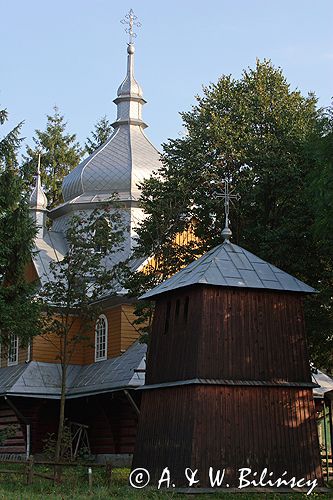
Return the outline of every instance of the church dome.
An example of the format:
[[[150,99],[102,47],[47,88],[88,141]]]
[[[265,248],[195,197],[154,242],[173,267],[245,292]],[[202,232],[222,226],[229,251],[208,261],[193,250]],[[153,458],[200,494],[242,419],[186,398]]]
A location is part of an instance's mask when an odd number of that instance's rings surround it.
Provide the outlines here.
[[[132,96],[136,96],[142,98],[143,94],[142,88],[134,78],[134,70],[133,66],[134,62],[133,57],[129,58],[130,62],[130,67],[129,67],[125,78],[119,87],[117,93],[118,97],[131,95]],[[133,44],[128,44],[127,51],[130,56],[134,56],[135,48]]]
[[[48,201],[41,184],[40,167],[40,158],[39,156],[38,163],[38,167],[35,187],[34,188],[30,196],[29,203],[30,208],[36,210],[46,210],[47,208]]]
[[[144,134],[144,130],[147,126],[142,119],[142,107],[145,102],[141,88],[134,78],[134,45],[130,42],[127,49],[127,71],[126,76],[118,90],[117,97],[114,101],[117,106],[117,118],[113,125],[114,131],[110,138],[92,154],[86,158],[71,172],[64,179],[62,189],[65,202],[74,201],[92,201],[96,195],[104,195],[103,199],[117,192],[122,200],[137,200],[140,194],[137,185],[159,168],[160,154]],[[74,200],[79,196],[81,200]]]

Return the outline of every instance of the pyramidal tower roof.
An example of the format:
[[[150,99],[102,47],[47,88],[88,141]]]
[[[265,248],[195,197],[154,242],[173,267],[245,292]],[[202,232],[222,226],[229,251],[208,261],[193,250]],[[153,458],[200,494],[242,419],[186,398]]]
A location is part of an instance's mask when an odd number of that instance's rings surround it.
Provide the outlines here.
[[[99,199],[108,198],[114,193],[118,193],[120,200],[137,200],[140,194],[137,185],[159,168],[160,154],[144,134],[144,130],[147,126],[142,119],[142,107],[146,102],[143,98],[143,93],[141,88],[134,76],[134,58],[135,48],[132,42],[127,45],[127,69],[125,78],[118,89],[117,96],[114,102],[117,107],[117,117],[113,125],[114,131],[110,138],[98,149],[83,161],[64,178],[62,189],[65,202],[89,202],[98,197]]]
[[[151,299],[161,294],[169,292],[184,287],[197,284],[256,289],[261,289],[307,293],[313,293],[315,290],[296,278],[272,265],[244,249],[232,243],[227,238],[223,243],[214,248],[162,283],[139,298],[144,299]]]

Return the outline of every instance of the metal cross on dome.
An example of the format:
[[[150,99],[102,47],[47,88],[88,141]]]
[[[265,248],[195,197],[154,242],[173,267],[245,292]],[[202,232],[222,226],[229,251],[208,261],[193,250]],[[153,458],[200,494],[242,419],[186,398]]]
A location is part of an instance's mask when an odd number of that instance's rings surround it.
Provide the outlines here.
[[[141,27],[141,22],[137,21],[137,17],[134,13],[133,9],[130,9],[128,14],[126,14],[125,18],[120,21],[121,23],[125,25],[127,24],[129,28],[125,28],[125,32],[129,34],[129,44],[132,44],[137,35],[133,30],[134,25],[135,26],[139,28]]]
[[[222,232],[222,236],[225,240],[229,240],[232,234],[232,233],[229,227],[229,221],[230,201],[234,200],[239,201],[241,197],[239,193],[234,193],[235,188],[230,189],[229,184],[229,180],[225,178],[224,183],[224,189],[220,192],[214,192],[212,196],[215,198],[224,198],[225,216],[225,224],[224,228]]]

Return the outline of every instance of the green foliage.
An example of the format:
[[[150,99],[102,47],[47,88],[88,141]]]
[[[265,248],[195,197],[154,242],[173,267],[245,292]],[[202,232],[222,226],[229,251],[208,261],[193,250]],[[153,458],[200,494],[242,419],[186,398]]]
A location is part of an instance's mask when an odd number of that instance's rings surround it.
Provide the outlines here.
[[[95,321],[97,312],[95,303],[102,295],[113,293],[117,277],[117,267],[105,266],[106,261],[112,258],[113,254],[121,250],[124,239],[124,226],[121,213],[115,206],[116,202],[111,202],[89,212],[83,211],[73,215],[70,219],[66,230],[67,252],[62,261],[53,261],[50,265],[52,279],[46,283],[40,293],[47,316],[46,323],[46,332],[51,331],[61,336],[67,331],[68,325],[63,321],[76,311],[85,322]],[[54,317],[54,307],[59,309],[59,318]],[[71,318],[69,324],[73,323]]]
[[[308,145],[309,153],[313,159],[313,167],[308,179],[307,198],[312,214],[309,230],[316,243],[315,252],[312,256],[317,262],[318,295],[308,300],[306,310],[310,336],[310,347],[318,365],[331,369],[333,364],[332,341],[333,334],[332,330],[333,316],[332,298],[333,292],[333,196],[333,106],[323,111],[319,125],[321,133],[313,138]],[[329,353],[329,363],[326,361]]]
[[[23,124],[23,121],[17,125],[5,136],[0,140],[0,170],[2,171],[7,168],[11,168],[14,169],[17,165],[17,158],[16,154],[18,149],[20,146],[23,139],[20,136],[21,129]],[[3,125],[8,119],[8,113],[7,109],[0,109],[0,125]]]
[[[308,301],[306,311],[308,317],[312,315],[308,331],[314,361],[327,368],[331,366],[332,338],[331,296],[332,290],[331,257],[322,245],[321,231],[318,226],[322,213],[318,203],[314,209],[314,193],[309,194],[310,177],[317,161],[319,170],[324,167],[315,150],[308,145],[317,145],[331,128],[327,120],[323,120],[323,111],[317,109],[317,101],[314,95],[303,97],[300,92],[291,90],[281,70],[265,60],[257,63],[254,69],[245,70],[238,81],[229,76],[222,76],[217,83],[204,88],[203,93],[191,111],[182,114],[186,135],[164,144],[163,162],[158,174],[143,183],[141,203],[148,216],[140,228],[138,253],[145,256],[155,254],[159,263],[158,279],[162,280],[199,255],[221,242],[221,233],[224,223],[224,207],[222,201],[213,197],[213,193],[221,188],[223,179],[228,178],[241,194],[241,200],[231,211],[231,228],[235,242],[320,290],[319,296]],[[191,228],[199,241],[175,246],[174,240],[177,233]],[[322,171],[324,179],[320,181],[322,197],[330,197],[326,188],[326,176]],[[317,356],[314,346],[320,344],[321,358]],[[317,218],[317,236],[313,228]],[[325,223],[331,224],[329,213]]]
[[[20,124],[0,141],[0,273],[0,323],[1,341],[3,345],[8,345],[10,335],[18,335],[21,344],[27,344],[31,337],[39,333],[39,304],[34,300],[35,292],[35,285],[26,283],[24,274],[31,257],[36,228],[30,216],[27,198],[22,194],[23,185],[15,168],[16,162],[16,153],[21,141],[19,135]],[[7,119],[7,113],[0,113],[1,120]]]
[[[78,466],[74,467],[68,466],[63,466],[63,482],[55,486],[53,482],[41,477],[34,477],[33,483],[27,487],[25,478],[22,474],[24,464],[14,464],[18,473],[14,475],[2,475],[0,486],[0,499],[9,500],[25,499],[34,500],[44,500],[48,498],[55,500],[69,499],[74,500],[107,500],[111,499],[128,500],[168,500],[172,499],[179,500],[188,500],[189,494],[164,489],[148,486],[142,489],[133,488],[129,484],[130,469],[113,468],[111,484],[109,487],[104,468],[93,468],[92,483],[92,488],[89,492],[87,466]],[[241,500],[280,500],[282,493],[254,493],[250,490],[243,491]],[[239,493],[220,491],[216,490],[212,498],[220,500],[239,500]],[[304,493],[297,493],[292,491],[281,498],[296,500],[305,500],[309,497]],[[34,467],[38,473],[52,476],[53,468],[36,465]],[[328,500],[332,498],[331,493],[317,493],[315,489],[310,498],[318,498],[322,500]],[[195,500],[207,500],[207,494],[195,493]],[[4,461],[3,466],[8,470],[9,465]]]
[[[85,148],[86,152],[90,155],[102,145],[110,136],[113,130],[113,128],[110,121],[104,116],[96,123],[94,129],[91,134],[91,137],[88,137],[85,144]]]
[[[64,423],[63,432],[62,436],[61,443],[60,457],[62,461],[72,461],[72,438],[70,425],[66,420]],[[57,442],[57,436],[53,433],[48,433],[43,441],[44,444],[43,449],[43,453],[47,459],[52,460],[54,459]]]
[[[100,312],[99,300],[104,296],[113,294],[118,283],[118,267],[110,264],[113,254],[121,250],[124,239],[124,226],[122,216],[117,207],[117,203],[114,198],[109,204],[104,204],[90,212],[86,211],[73,214],[69,220],[66,232],[67,252],[62,261],[53,261],[50,265],[51,278],[44,285],[40,293],[40,297],[44,312],[43,319],[43,335],[58,348],[58,358],[61,364],[61,394],[59,424],[55,456],[56,461],[60,458],[64,427],[66,383],[67,368],[70,363],[77,344],[87,339],[87,334],[92,330]],[[55,337],[60,342],[54,342]]]
[[[66,128],[67,124],[64,120],[64,116],[60,114],[58,108],[54,107],[54,115],[47,115],[47,122],[45,131],[35,130],[36,135],[33,139],[34,143],[33,147],[28,146],[23,164],[21,167],[22,175],[28,187],[34,185],[34,178],[37,168],[37,157],[40,151],[42,155],[41,168],[41,178],[44,189],[48,199],[49,208],[53,208],[63,202],[61,188],[63,179],[79,162],[82,157],[83,153],[76,139],[76,135],[66,133]]]
[[[16,434],[19,428],[19,425],[11,424],[12,425],[8,425],[0,430],[0,446],[2,446],[4,442],[8,439],[10,439],[16,436]]]

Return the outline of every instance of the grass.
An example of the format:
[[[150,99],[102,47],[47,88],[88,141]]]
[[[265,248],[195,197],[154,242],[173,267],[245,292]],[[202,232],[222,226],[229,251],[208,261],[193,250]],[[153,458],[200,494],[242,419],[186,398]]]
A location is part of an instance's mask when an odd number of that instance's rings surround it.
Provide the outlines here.
[[[115,499],[134,500],[145,499],[158,500],[171,499],[182,500],[215,499],[238,500],[286,500],[290,499],[295,500],[309,498],[305,495],[293,493],[283,495],[262,493],[258,494],[248,492],[240,494],[224,493],[215,493],[211,495],[185,495],[172,492],[159,491],[155,488],[146,488],[139,490],[128,486],[129,469],[114,469],[111,488],[107,486],[104,469],[93,469],[93,488],[89,492],[87,471],[85,467],[67,468],[62,484],[54,486],[52,481],[35,477],[32,485],[25,485],[25,477],[19,474],[20,466],[14,466],[17,473],[8,475],[0,474],[0,499],[9,500],[60,500],[64,499],[81,500],[111,500]],[[332,499],[333,495],[319,494],[315,493],[310,497],[325,500]],[[39,472],[52,475],[52,469],[44,466],[37,468]],[[0,469],[14,469],[13,465],[1,464]]]

